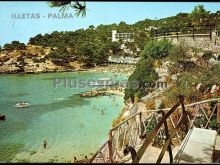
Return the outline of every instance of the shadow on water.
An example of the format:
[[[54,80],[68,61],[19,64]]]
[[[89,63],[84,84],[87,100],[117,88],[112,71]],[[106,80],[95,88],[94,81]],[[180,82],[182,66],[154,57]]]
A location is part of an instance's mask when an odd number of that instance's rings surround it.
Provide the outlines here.
[[[29,93],[10,93],[12,94],[7,94],[8,97],[17,98],[18,97],[22,97],[30,95]]]
[[[48,104],[39,105],[35,105],[29,108],[32,109],[30,110],[36,111],[36,112],[41,114],[41,112],[43,113],[48,112],[60,110],[66,108],[74,108],[78,106],[88,105],[91,102],[82,98],[81,99],[79,95],[75,95],[75,94],[71,96],[66,99],[62,100],[58,100],[55,102]]]

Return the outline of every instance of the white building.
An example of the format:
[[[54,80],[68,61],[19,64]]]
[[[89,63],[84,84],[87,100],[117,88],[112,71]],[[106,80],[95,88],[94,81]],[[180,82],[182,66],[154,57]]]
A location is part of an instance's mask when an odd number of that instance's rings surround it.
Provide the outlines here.
[[[121,56],[119,57],[115,57],[109,56],[108,61],[113,63],[117,63],[120,64],[118,63],[125,64],[133,64],[137,63],[140,59],[140,57],[135,58],[131,57],[125,57]]]
[[[117,33],[117,30],[112,30],[112,42],[116,41],[120,41],[118,40],[120,39],[126,42],[126,41],[130,42],[133,42],[134,40],[134,33]]]
[[[144,29],[147,31],[151,31],[153,28],[153,30],[157,30],[159,28],[152,26],[148,26],[150,27]]]

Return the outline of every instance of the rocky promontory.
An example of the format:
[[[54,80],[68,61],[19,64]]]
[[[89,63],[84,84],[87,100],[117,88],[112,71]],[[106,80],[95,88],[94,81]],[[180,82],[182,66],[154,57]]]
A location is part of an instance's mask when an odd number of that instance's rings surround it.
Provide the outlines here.
[[[78,62],[76,59],[70,59],[64,63],[63,61],[59,61],[58,59],[53,59],[48,56],[51,51],[51,48],[49,47],[36,46],[32,45],[27,45],[25,49],[5,50],[1,51],[0,56],[0,73],[30,73],[51,72],[55,72],[72,71],[83,70],[83,64]]]

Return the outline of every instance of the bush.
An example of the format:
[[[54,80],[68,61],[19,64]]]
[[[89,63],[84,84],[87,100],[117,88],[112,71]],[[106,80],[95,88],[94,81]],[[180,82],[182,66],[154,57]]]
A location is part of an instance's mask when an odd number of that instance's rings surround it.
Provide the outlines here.
[[[182,41],[181,43],[172,47],[169,52],[169,57],[168,55],[169,60],[176,62],[179,61],[183,61],[188,58],[189,58],[186,53],[189,49]]]
[[[218,65],[215,65],[211,68],[209,68],[201,70],[192,71],[188,72],[184,72],[179,75],[177,83],[171,88],[166,91],[165,94],[168,98],[174,102],[175,102],[175,98],[177,97],[179,93],[183,94],[186,98],[186,102],[195,102],[204,99],[205,95],[203,94],[204,92],[207,88],[211,88],[213,84],[220,85],[220,78],[219,74],[220,70],[220,64],[216,64]],[[211,95],[208,97],[218,97],[218,93],[213,94],[215,95]],[[200,83],[201,83],[200,89],[199,90],[195,87]]]
[[[158,75],[154,69],[153,68],[153,60],[151,59],[142,59],[136,64],[136,68],[132,75],[129,77],[127,86],[125,90],[125,95],[124,99],[126,100],[130,98],[130,97],[134,97],[135,93],[138,93],[139,97],[141,97],[145,95],[149,92],[150,89],[146,88],[146,83],[153,83],[158,79]]]
[[[151,40],[146,44],[144,49],[141,54],[143,56],[141,57],[147,58],[152,57],[154,59],[160,59],[168,56],[170,50],[173,46],[173,45],[170,41],[166,39],[163,39],[158,41],[152,40]]]
[[[12,41],[12,43],[10,44],[5,44],[4,47],[5,50],[25,50],[26,49],[26,45],[23,43],[18,42],[20,41]]]

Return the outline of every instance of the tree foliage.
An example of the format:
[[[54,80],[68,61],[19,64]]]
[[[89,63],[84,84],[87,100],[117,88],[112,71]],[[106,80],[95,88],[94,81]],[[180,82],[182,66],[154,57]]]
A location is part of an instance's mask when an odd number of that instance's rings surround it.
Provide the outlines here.
[[[6,44],[4,45],[4,49],[7,50],[22,50],[26,49],[26,45],[23,43],[18,42],[20,41],[12,41],[12,43]]]
[[[136,68],[135,70],[130,77],[129,77],[127,86],[125,90],[125,100],[126,100],[131,97],[135,97],[134,96],[136,93],[141,97],[147,94],[150,90],[149,86],[147,85],[154,83],[158,79],[158,75],[154,69],[153,66],[153,60],[149,58],[150,59],[142,59],[136,64]]]
[[[142,57],[144,58],[148,58],[150,57],[156,59],[160,59],[168,56],[170,50],[173,46],[171,42],[166,39],[163,39],[158,41],[156,40],[152,40],[148,42],[147,43],[145,46],[144,50],[142,52]]]
[[[176,62],[178,61],[178,62],[186,60],[188,58],[188,54],[187,53],[189,49],[189,47],[184,43],[186,42],[180,42],[180,44],[176,45],[173,46],[169,51],[169,57],[168,55],[169,60]]]
[[[208,19],[210,11],[206,11],[204,7],[204,5],[199,5],[195,6],[193,11],[189,14],[189,18],[191,19],[193,25],[204,25],[205,20]]]
[[[63,12],[63,13],[70,8],[75,9],[75,14],[77,17],[81,15],[82,17],[86,16],[86,4],[84,0],[84,3],[82,3],[78,1],[73,1],[75,2],[71,1],[49,1],[49,6],[52,7],[59,7],[61,12]]]

